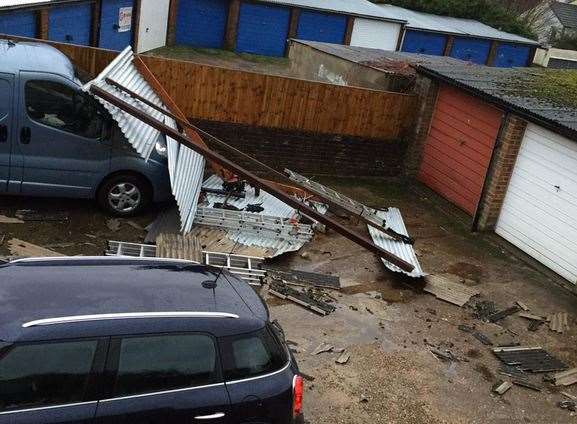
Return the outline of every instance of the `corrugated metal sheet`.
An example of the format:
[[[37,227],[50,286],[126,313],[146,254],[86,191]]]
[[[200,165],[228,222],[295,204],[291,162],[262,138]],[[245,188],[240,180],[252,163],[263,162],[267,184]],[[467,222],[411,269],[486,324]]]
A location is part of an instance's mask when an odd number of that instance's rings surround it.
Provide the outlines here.
[[[358,16],[403,23],[407,20],[396,17],[394,13],[389,14],[384,10],[380,10],[379,7],[366,0],[262,0],[265,2],[299,7],[326,11]]]
[[[183,232],[187,234],[191,230],[197,205],[204,172],[205,161],[203,157],[185,146],[167,137],[168,164],[172,190],[179,208]],[[176,123],[171,119],[166,117],[160,112],[136,100],[114,87],[106,83],[105,79],[109,78],[127,88],[160,107],[166,108],[163,102],[133,64],[134,54],[129,46],[117,56],[103,71],[98,77],[84,86],[84,90],[88,91],[93,84],[97,86],[145,112],[153,118],[162,121],[171,128],[176,128]],[[97,98],[111,114],[128,140],[138,153],[146,160],[150,157],[155,148],[156,143],[164,141],[165,137],[158,131],[140,120],[97,97]]]
[[[505,41],[525,44],[538,45],[538,42],[527,38],[501,31],[475,20],[449,17],[430,14],[415,11],[392,5],[380,5],[378,6],[382,11],[384,16],[406,21],[406,25],[407,29],[411,29],[474,37]]]
[[[368,226],[369,233],[375,244],[387,251],[414,265],[414,269],[410,274],[404,271],[384,259],[381,259],[387,268],[394,272],[400,272],[414,278],[419,278],[425,276],[412,245],[401,242],[394,239],[373,227]],[[395,208],[390,208],[386,211],[375,211],[378,217],[386,221],[387,226],[400,234],[409,236],[399,209]]]

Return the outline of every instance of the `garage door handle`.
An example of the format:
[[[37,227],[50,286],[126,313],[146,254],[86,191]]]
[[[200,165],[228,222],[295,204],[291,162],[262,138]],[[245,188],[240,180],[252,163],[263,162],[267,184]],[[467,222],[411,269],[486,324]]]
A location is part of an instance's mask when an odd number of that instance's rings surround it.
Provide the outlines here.
[[[7,142],[8,134],[8,130],[6,125],[0,125],[0,143],[5,143]]]
[[[20,140],[22,144],[29,144],[31,139],[31,131],[29,127],[23,127],[21,130],[20,136]]]
[[[220,412],[222,413],[217,413],[210,415],[200,416],[196,416],[195,419],[198,420],[211,420],[215,419],[222,418],[225,416],[225,413]]]

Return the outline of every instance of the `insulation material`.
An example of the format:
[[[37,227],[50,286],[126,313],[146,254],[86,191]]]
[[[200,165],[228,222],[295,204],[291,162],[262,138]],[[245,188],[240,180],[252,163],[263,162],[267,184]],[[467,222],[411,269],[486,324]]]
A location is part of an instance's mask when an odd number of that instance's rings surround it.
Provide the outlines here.
[[[168,166],[172,191],[179,209],[181,220],[181,232],[188,233],[192,228],[204,172],[205,161],[202,156],[185,146],[170,138],[166,137],[157,130],[135,117],[119,109],[100,98],[96,97],[110,113],[129,142],[144,160],[148,160],[153,153],[158,143],[164,144],[166,138],[166,144],[168,159]],[[173,119],[167,117],[162,113],[134,99],[124,92],[106,82],[106,77],[130,90],[159,107],[167,109],[161,99],[146,80],[139,72],[133,62],[134,55],[130,47],[127,47],[106,67],[98,77],[84,86],[84,90],[88,92],[93,84],[146,113],[152,118],[165,123],[172,128],[177,128],[176,124]]]

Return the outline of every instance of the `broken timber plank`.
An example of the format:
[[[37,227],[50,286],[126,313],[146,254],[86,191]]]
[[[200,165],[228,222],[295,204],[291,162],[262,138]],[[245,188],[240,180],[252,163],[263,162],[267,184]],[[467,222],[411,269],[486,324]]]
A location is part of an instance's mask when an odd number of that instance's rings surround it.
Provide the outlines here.
[[[8,241],[8,247],[10,251],[12,256],[19,257],[61,257],[65,255],[25,241],[15,238]]]
[[[280,280],[288,284],[302,286],[311,286],[323,288],[333,289],[337,290],[341,288],[340,278],[337,276],[293,270],[283,270],[267,267],[265,269],[268,275],[275,279]]]
[[[440,275],[432,275],[425,277],[427,283],[423,290],[433,295],[439,299],[443,300],[461,307],[465,305],[472,297],[481,294],[479,290],[454,282]]]
[[[519,316],[526,319],[530,320],[539,321],[544,321],[547,319],[544,317],[532,314],[525,312],[521,312],[517,315]]]
[[[492,391],[497,394],[502,395],[508,391],[513,386],[512,383],[508,382],[509,381],[500,380],[492,387]]]
[[[553,381],[556,386],[567,386],[572,385],[577,383],[577,367],[569,370],[562,372],[553,375]]]
[[[560,312],[562,313],[557,313],[549,316],[549,326],[550,330],[559,333],[563,333],[569,328],[568,323],[568,313],[564,312]]]

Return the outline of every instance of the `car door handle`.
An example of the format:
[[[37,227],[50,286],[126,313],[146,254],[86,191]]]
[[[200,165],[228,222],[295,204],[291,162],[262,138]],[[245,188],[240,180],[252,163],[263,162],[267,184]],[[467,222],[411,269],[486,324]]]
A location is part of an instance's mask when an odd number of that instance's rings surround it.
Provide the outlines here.
[[[8,129],[6,125],[0,125],[0,143],[6,143],[8,138]]]
[[[31,131],[29,127],[22,127],[20,135],[20,140],[22,144],[29,144],[31,139]]]
[[[198,420],[211,420],[215,419],[222,418],[225,416],[225,413],[220,412],[222,413],[217,413],[209,415],[200,416],[196,416],[195,419]]]

